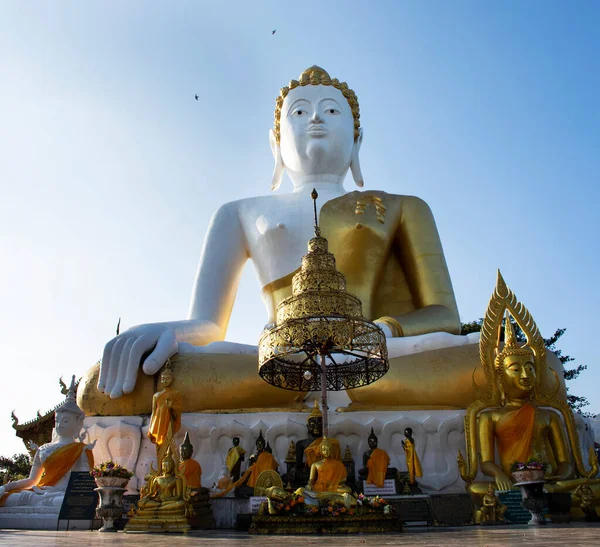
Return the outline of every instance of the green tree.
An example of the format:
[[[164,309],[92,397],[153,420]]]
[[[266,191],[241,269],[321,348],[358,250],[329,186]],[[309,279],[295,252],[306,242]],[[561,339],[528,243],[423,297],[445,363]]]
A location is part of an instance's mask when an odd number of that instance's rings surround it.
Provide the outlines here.
[[[562,328],[556,330],[551,337],[544,339],[545,347],[556,355],[561,362],[564,368],[563,372],[565,381],[573,380],[579,376],[581,372],[587,369],[587,365],[577,365],[572,368],[566,368],[566,364],[576,359],[568,355],[563,355],[563,351],[556,347],[556,344],[566,331],[566,329]],[[581,414],[586,417],[594,417],[591,413],[581,410],[590,404],[586,397],[573,395],[567,385],[567,400],[569,405],[573,411]],[[482,327],[483,317],[478,320],[461,324],[461,334],[465,335],[475,332],[480,332]],[[522,342],[526,341],[525,335],[517,324],[513,323],[515,334],[518,341]]]
[[[29,476],[32,463],[29,454],[16,454],[11,457],[0,456],[0,484],[4,484],[10,481],[18,480]]]

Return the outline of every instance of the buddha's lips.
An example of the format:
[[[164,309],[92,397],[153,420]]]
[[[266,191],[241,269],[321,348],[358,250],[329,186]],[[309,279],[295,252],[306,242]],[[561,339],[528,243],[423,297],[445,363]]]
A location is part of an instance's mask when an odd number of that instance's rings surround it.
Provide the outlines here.
[[[322,127],[318,126],[314,126],[307,128],[306,131],[308,134],[315,135],[324,135],[329,132],[328,131],[328,130]]]

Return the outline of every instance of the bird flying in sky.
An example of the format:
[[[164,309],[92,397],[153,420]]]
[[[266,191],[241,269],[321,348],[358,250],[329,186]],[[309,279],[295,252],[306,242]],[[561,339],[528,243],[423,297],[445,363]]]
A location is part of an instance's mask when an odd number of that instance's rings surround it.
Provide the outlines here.
[[[276,32],[276,29],[272,30],[272,34],[273,36]]]
[[[198,102],[199,98],[199,95],[197,94],[195,94],[195,98]]]

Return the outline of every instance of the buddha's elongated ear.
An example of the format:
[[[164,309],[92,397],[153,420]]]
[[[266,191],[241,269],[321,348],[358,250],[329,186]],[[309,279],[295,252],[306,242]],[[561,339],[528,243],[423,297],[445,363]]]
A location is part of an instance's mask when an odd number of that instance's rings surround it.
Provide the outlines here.
[[[363,176],[361,170],[359,159],[359,151],[362,143],[363,135],[363,131],[362,126],[359,130],[359,135],[354,144],[351,158],[350,169],[356,186],[360,187],[364,187],[364,181]]]
[[[271,129],[269,133],[270,144],[271,148],[274,158],[275,162],[272,179],[271,187],[271,191],[276,191],[280,186],[282,182],[284,170],[284,166],[281,154],[281,149],[279,144],[276,139],[273,129]]]

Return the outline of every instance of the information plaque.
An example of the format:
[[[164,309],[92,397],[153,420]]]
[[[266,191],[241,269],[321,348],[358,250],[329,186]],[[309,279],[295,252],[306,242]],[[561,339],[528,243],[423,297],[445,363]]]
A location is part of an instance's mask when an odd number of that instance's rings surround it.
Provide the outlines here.
[[[95,512],[98,500],[98,494],[93,490],[97,487],[94,478],[87,472],[71,472],[64,499],[59,514],[59,520],[93,520],[95,517]]]

